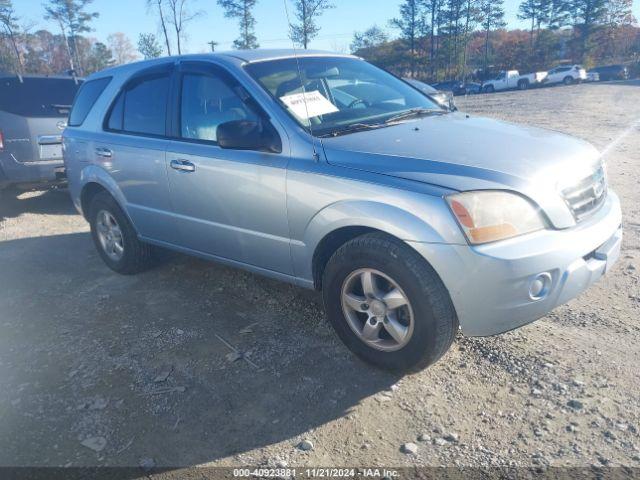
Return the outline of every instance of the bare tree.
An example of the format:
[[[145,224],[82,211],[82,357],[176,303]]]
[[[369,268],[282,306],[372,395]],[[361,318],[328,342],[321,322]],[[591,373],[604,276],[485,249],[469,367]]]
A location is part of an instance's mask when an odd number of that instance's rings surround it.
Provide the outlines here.
[[[225,17],[230,18],[235,18],[239,19],[240,29],[240,37],[234,41],[234,47],[238,49],[254,49],[259,47],[255,33],[255,29],[256,21],[252,11],[258,0],[218,0],[218,4],[225,10]]]
[[[96,12],[86,12],[85,8],[94,1],[92,0],[48,0],[48,4],[45,5],[45,19],[57,22],[60,28],[65,41],[68,53],[71,70],[75,70],[74,59],[80,74],[82,74],[82,67],[76,41],[79,34],[91,31],[90,22],[100,15]]]
[[[167,5],[169,12],[169,22],[174,28],[176,36],[176,44],[179,56],[182,53],[181,42],[184,38],[184,28],[186,24],[202,14],[201,12],[189,13],[187,6],[188,0],[166,0]]]
[[[291,25],[291,39],[295,42],[303,46],[306,50],[311,39],[315,38],[320,30],[316,23],[316,18],[320,16],[324,11],[336,7],[328,0],[294,0],[294,4],[296,11],[296,17],[299,23],[295,25]]]
[[[168,55],[171,56],[171,46],[167,28],[167,22],[165,19],[164,5],[163,0],[146,0],[148,9],[152,9],[156,10],[159,16],[160,24],[163,34]]]
[[[0,0],[0,23],[10,41],[16,56],[18,64],[19,73],[24,73],[24,69],[21,55],[17,44],[18,28],[19,28],[17,23],[19,19],[16,14],[11,0]]]
[[[116,64],[119,65],[129,63],[137,59],[138,57],[135,52],[135,49],[129,38],[123,32],[117,32],[109,35],[107,38],[107,42],[112,53]]]

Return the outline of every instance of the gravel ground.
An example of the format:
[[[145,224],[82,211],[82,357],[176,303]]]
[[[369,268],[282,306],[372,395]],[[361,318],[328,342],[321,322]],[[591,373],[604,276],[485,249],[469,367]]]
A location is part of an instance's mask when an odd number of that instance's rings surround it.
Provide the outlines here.
[[[94,250],[85,221],[76,215],[65,192],[26,193],[2,198],[0,208],[0,466],[189,465],[390,466],[454,465],[477,466],[531,466],[640,465],[640,321],[640,84],[596,84],[477,96],[457,101],[462,111],[560,130],[587,139],[607,152],[610,183],[622,199],[626,229],[621,259],[609,275],[580,297],[527,327],[493,338],[474,339],[459,337],[448,354],[431,369],[403,377],[378,372],[355,359],[340,343],[325,321],[315,294],[253,275],[178,255],[168,255],[156,269],[136,277],[120,277],[106,268]]]

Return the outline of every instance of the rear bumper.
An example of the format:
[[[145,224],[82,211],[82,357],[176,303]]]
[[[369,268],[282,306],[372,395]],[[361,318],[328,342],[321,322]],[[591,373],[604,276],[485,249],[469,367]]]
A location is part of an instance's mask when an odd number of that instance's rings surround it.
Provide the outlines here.
[[[0,182],[4,182],[6,185],[27,184],[41,185],[50,184],[56,184],[64,181],[64,163],[62,159],[58,160],[40,161],[24,163],[18,162],[7,152],[0,154],[0,173]]]
[[[542,317],[556,307],[567,302],[584,291],[606,273],[618,258],[622,239],[621,216],[619,200],[615,193],[610,192],[604,205],[598,212],[578,226],[565,230],[544,231],[478,247],[455,245],[412,243],[410,244],[428,260],[440,275],[452,298],[463,332],[471,336],[487,336],[509,331]],[[546,278],[547,286],[540,298],[531,295],[532,282],[541,274]]]

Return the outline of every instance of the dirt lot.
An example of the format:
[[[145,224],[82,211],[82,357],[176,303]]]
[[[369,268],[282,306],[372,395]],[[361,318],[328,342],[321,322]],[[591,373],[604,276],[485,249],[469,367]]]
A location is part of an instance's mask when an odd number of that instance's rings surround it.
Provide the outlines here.
[[[532,325],[498,337],[481,339],[459,338],[444,359],[426,371],[404,377],[381,373],[356,360],[336,339],[314,294],[266,279],[183,256],[169,256],[155,269],[137,277],[120,277],[106,268],[94,250],[85,221],[76,215],[65,192],[29,193],[2,199],[0,221],[0,465],[127,465],[188,466],[192,465],[387,466],[441,465],[558,465],[640,465],[640,122],[640,84],[583,85],[471,97],[457,101],[463,111],[561,130],[587,139],[606,151],[611,184],[622,198],[626,228],[622,257],[612,272],[586,293]],[[400,447],[408,441],[418,445],[416,454],[403,454]],[[308,452],[297,447],[305,438],[314,444]]]

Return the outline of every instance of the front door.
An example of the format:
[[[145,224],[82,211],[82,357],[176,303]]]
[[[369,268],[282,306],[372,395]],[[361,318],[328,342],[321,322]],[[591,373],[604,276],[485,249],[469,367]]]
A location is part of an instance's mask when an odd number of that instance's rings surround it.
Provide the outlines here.
[[[233,77],[227,72],[213,64],[197,62],[186,62],[180,65],[177,83],[173,133],[176,139],[170,142],[167,154],[167,166],[172,203],[176,220],[181,232],[183,246],[195,251],[286,274],[292,274],[289,232],[286,207],[286,170],[289,156],[285,153],[270,153],[262,151],[222,149],[217,142],[217,129],[222,123],[239,120],[258,122],[271,122],[262,110]]]

